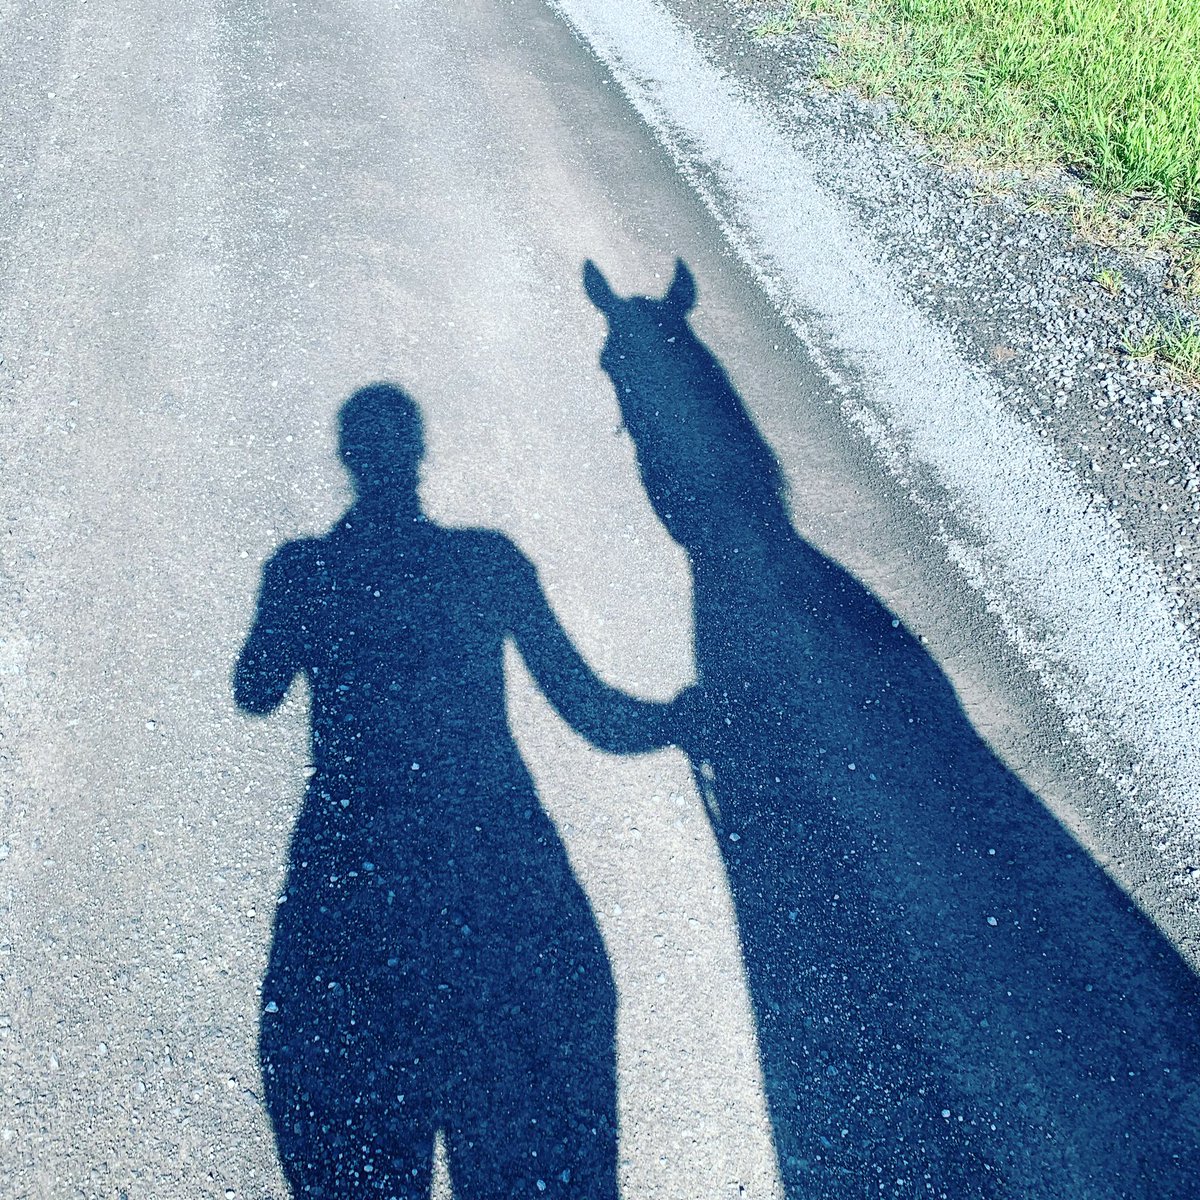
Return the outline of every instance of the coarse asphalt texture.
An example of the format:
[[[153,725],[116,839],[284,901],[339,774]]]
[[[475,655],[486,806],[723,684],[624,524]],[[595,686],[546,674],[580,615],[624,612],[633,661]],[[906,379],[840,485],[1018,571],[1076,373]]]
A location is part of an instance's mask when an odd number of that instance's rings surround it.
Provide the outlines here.
[[[459,0],[444,6],[376,0],[319,8],[82,0],[5,12],[0,271],[4,553],[0,616],[0,1195],[16,1197],[509,1197],[1191,1196],[1200,1154],[1200,994],[1195,909],[1196,650],[1142,544],[1098,514],[1045,430],[1017,419],[1010,395],[901,285],[887,242],[805,138],[738,73],[728,6],[624,0]]]

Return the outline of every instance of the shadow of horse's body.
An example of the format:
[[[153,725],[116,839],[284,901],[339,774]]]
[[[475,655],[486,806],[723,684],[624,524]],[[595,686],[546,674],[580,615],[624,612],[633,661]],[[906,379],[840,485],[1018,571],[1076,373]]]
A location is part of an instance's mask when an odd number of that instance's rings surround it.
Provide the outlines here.
[[[734,899],[781,1172],[788,1197],[935,1196],[1189,1197],[1194,1194],[1200,1124],[1200,999],[1196,979],[1175,952],[976,734],[942,672],[915,638],[855,579],[796,535],[787,513],[781,470],[720,364],[687,324],[696,288],[682,263],[664,299],[621,299],[589,262],[584,287],[610,324],[600,363],[612,380],[649,498],[668,532],[687,551],[693,572],[696,670],[705,699],[686,746],[719,842]]]

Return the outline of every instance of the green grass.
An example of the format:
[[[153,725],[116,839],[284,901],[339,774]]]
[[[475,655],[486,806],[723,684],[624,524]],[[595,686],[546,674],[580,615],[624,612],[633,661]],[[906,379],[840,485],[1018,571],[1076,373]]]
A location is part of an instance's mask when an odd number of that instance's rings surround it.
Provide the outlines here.
[[[1200,333],[1180,323],[1172,327],[1161,327],[1152,332],[1128,339],[1124,348],[1134,358],[1154,360],[1165,363],[1193,383],[1200,380]]]
[[[842,51],[829,68],[832,84],[853,84],[868,94],[890,93],[909,119],[935,140],[950,145],[970,145],[975,154],[1002,162],[1028,164],[1056,162],[1083,169],[1102,190],[1154,197],[1195,218],[1200,211],[1200,0],[793,0],[785,15],[762,27],[762,33],[782,33],[807,17],[825,17],[832,41]]]
[[[1119,270],[1106,267],[1096,269],[1095,280],[1109,295],[1116,295],[1120,293],[1124,285],[1123,273]]]

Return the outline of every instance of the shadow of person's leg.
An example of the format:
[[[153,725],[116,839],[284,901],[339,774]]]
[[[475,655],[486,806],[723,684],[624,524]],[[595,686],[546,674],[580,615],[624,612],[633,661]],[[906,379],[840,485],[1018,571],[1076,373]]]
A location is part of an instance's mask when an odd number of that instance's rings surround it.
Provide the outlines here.
[[[288,902],[281,906],[271,960],[264,985],[259,1047],[266,1103],[275,1132],[279,1157],[294,1197],[427,1199],[429,1192],[436,1113],[430,1081],[436,1068],[430,1038],[437,1021],[389,964],[389,953],[352,903],[335,912],[324,910],[334,921],[319,919],[320,910]]]
[[[485,1012],[476,1011],[469,1040],[461,1040],[455,1051],[458,1065],[451,1099],[455,1115],[449,1132],[449,1157],[455,1200],[490,1200],[513,1196],[587,1196],[592,1200],[616,1200],[616,1135],[615,990],[596,928],[590,918],[583,928],[563,921],[543,943],[540,953],[525,955],[516,944],[505,972],[495,967],[482,976],[494,982],[507,978],[506,985],[491,992]]]

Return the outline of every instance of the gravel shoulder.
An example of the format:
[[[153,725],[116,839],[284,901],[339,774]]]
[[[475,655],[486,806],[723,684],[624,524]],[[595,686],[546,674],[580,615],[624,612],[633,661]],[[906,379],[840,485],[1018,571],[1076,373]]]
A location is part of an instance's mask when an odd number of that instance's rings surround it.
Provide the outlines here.
[[[607,8],[583,0],[554,3],[603,61],[716,218],[732,251],[749,269],[837,395],[842,419],[859,433],[877,474],[890,475],[925,522],[930,542],[976,595],[965,637],[943,625],[941,636],[992,662],[1013,657],[1013,688],[1041,690],[1040,703],[1025,691],[1026,732],[1008,748],[1018,758],[1041,741],[1044,770],[1071,780],[1066,787],[1034,784],[1055,813],[1196,962],[1197,797],[1195,557],[1200,495],[1194,440],[1196,397],[1121,351],[1125,337],[1171,315],[1155,265],[1121,264],[1127,286],[1112,298],[1095,281],[1099,256],[1064,227],[963,171],[951,172],[890,126],[888,107],[830,93],[814,81],[825,47],[811,32],[767,42],[752,33],[769,11],[740,3],[632,0]],[[950,654],[937,653],[970,710],[970,685]],[[885,583],[878,594],[900,612],[908,600]]]
[[[891,275],[913,304],[949,333],[964,358],[995,379],[1004,404],[1051,445],[1099,510],[1152,562],[1172,597],[1178,622],[1195,636],[1200,630],[1200,398],[1194,386],[1124,352],[1123,342],[1174,318],[1179,310],[1165,287],[1166,265],[1160,258],[1135,259],[1085,243],[1058,216],[1034,212],[1021,197],[1044,183],[943,165],[918,139],[896,128],[890,106],[845,92],[833,93],[816,80],[829,47],[810,24],[787,36],[760,38],[753,32],[772,10],[737,0],[669,0],[667,6],[694,29],[717,65],[775,117],[817,165],[820,184],[849,207],[883,248]],[[1124,284],[1115,296],[1096,281],[1097,268],[1120,268]]]

